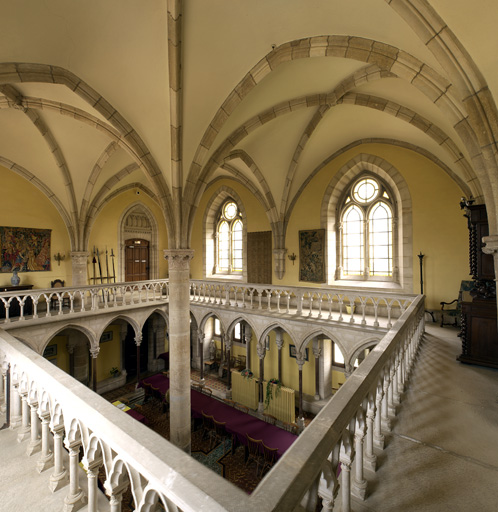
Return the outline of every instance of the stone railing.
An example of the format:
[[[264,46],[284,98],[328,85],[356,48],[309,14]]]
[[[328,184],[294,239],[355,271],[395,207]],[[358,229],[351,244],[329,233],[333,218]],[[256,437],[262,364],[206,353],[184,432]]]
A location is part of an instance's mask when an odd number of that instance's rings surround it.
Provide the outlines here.
[[[219,281],[190,281],[191,301],[195,303],[238,308],[246,308],[263,312],[271,312],[292,315],[299,317],[311,317],[349,323],[357,322],[363,325],[379,326],[379,317],[387,319],[387,327],[392,328],[392,320],[399,318],[417,295],[391,293],[387,292],[373,292],[369,293],[337,288],[282,287],[269,285],[224,283]]]
[[[250,496],[233,486],[132,418],[126,415],[4,331],[0,331],[0,357],[4,377],[2,381],[4,406],[7,398],[6,383],[11,382],[9,391],[12,428],[29,437],[28,453],[39,449],[38,468],[54,466],[53,473],[47,479],[47,486],[52,490],[67,486],[65,493],[65,510],[73,510],[86,499],[78,481],[79,474],[78,455],[82,445],[87,479],[88,510],[92,512],[97,510],[97,476],[100,466],[105,465],[107,478],[104,487],[110,498],[109,511],[119,512],[122,492],[130,485],[135,501],[135,510],[143,512],[152,510],[159,499],[166,510],[193,511],[236,511],[255,512],[315,510],[321,498],[321,511],[343,510],[349,512],[351,495],[364,498],[368,487],[363,468],[376,469],[374,448],[383,449],[385,432],[390,430],[390,424],[410,372],[424,329],[424,298],[418,295],[393,326],[266,476]],[[68,469],[63,468],[63,445],[69,453]],[[15,460],[4,460],[2,464],[15,464]],[[337,479],[339,463],[341,468],[340,483]],[[29,489],[29,475],[25,486]]]
[[[54,315],[71,314],[110,308],[127,307],[138,304],[150,303],[152,301],[166,301],[169,297],[169,286],[167,278],[160,280],[155,280],[95,285],[75,287],[23,290],[16,293],[12,291],[0,293],[0,309],[5,323],[15,320],[37,319]],[[16,311],[13,316],[10,311]]]

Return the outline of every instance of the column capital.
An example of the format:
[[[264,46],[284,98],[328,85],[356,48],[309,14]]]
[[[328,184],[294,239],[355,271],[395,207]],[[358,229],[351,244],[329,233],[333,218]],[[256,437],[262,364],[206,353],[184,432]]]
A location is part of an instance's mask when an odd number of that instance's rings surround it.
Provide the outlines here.
[[[163,249],[164,259],[168,260],[169,268],[172,270],[189,270],[190,261],[194,256],[194,250],[190,249]]]
[[[92,357],[92,358],[96,359],[97,358],[100,351],[100,347],[92,347],[94,348],[90,348],[90,353]]]
[[[77,263],[84,263],[86,266],[88,255],[89,257],[89,252],[87,251],[71,251],[70,254],[71,260]]]
[[[259,358],[260,359],[264,359],[264,358],[266,354],[266,346],[258,343],[256,349],[257,347],[257,354]]]

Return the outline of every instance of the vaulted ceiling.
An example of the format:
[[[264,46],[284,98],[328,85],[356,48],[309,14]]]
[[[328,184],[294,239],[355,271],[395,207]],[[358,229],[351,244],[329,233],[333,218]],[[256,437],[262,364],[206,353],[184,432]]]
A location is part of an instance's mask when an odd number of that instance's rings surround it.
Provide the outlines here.
[[[91,224],[100,207],[110,198],[129,188],[141,187],[163,207],[173,246],[185,246],[197,201],[211,181],[223,175],[244,183],[261,198],[273,226],[284,222],[306,179],[342,149],[369,140],[411,147],[437,162],[469,195],[484,196],[489,185],[477,154],[490,144],[496,153],[496,109],[493,98],[498,95],[498,67],[496,63],[498,5],[491,0],[430,0],[430,5],[423,1],[383,0],[208,0],[171,1],[159,0],[88,0],[84,2],[18,0],[3,10],[0,37],[0,164],[29,179],[50,197],[67,223],[74,250],[84,250]]]

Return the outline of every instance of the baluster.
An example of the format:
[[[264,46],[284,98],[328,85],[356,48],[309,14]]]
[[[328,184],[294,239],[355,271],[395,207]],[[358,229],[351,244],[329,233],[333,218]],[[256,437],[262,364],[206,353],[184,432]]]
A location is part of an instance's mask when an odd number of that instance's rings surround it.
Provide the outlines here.
[[[388,408],[389,398],[390,377],[389,368],[384,374],[383,390],[384,394],[383,396],[381,409],[382,425],[383,430],[391,431],[391,424],[389,416],[389,406]]]
[[[388,315],[387,327],[389,330],[392,326],[391,317],[391,313],[392,301],[386,301],[387,309],[387,317]]]
[[[276,291],[277,299],[277,312],[280,313],[280,305],[281,291]]]
[[[41,454],[39,459],[37,463],[37,469],[40,474],[42,472],[53,465],[53,454],[49,446],[49,439],[50,431],[49,427],[50,419],[50,411],[43,411],[39,410],[39,415],[42,425],[41,450]]]
[[[385,437],[382,432],[382,417],[381,410],[384,393],[383,388],[383,380],[382,378],[378,381],[377,385],[375,401],[376,403],[376,414],[374,420],[375,429],[374,430],[374,445],[380,449],[384,449]]]
[[[246,308],[245,299],[247,290],[246,288],[242,288],[241,293],[242,291],[242,305],[241,307],[245,309]]]
[[[30,408],[28,402],[28,394],[27,390],[23,389],[20,393],[21,398],[22,402],[22,415],[21,428],[18,434],[17,438],[18,442],[22,442],[30,436],[31,429],[29,424],[30,416]]]
[[[39,298],[40,297],[35,297],[33,300],[33,319],[39,318],[38,317],[38,313],[37,309]]]
[[[333,296],[328,294],[327,293],[329,309],[328,319],[331,320],[332,320],[333,317],[332,313],[333,301]]]
[[[369,394],[367,402],[367,407],[366,422],[367,426],[366,443],[364,458],[364,464],[366,468],[374,472],[375,472],[376,468],[376,456],[374,453],[374,423],[377,409],[375,400],[375,396],[373,394]]]
[[[30,437],[30,441],[27,448],[27,455],[30,456],[37,452],[41,446],[41,441],[39,431],[39,420],[37,412],[38,407],[38,403],[36,395],[32,395],[28,402],[30,409],[30,429],[31,433]]]
[[[290,310],[290,292],[286,292],[287,296],[286,313],[289,314]]]
[[[352,483],[352,494],[362,500],[365,500],[367,488],[367,482],[364,478],[363,473],[363,466],[364,462],[363,451],[363,444],[366,433],[366,429],[365,414],[361,406],[356,416],[356,421],[354,438],[355,446],[355,457],[354,461],[355,465],[355,474]]]
[[[313,306],[313,297],[312,293],[309,293],[309,310],[308,317],[310,317],[312,316]]]
[[[52,431],[54,439],[54,471],[50,477],[49,486],[50,490],[54,492],[65,486],[68,481],[68,476],[67,471],[64,467],[63,462],[63,441],[64,425],[52,425]]]
[[[267,306],[268,311],[271,311],[271,300],[272,292],[271,290],[267,290],[267,298],[268,308]]]
[[[21,396],[19,392],[19,383],[17,374],[16,370],[12,372],[11,389],[11,407],[10,428],[14,429],[20,426],[22,418],[21,415]]]
[[[64,444],[69,452],[69,493],[64,500],[64,512],[72,512],[79,509],[82,505],[86,504],[87,500],[84,492],[79,486],[79,452],[81,444],[79,441],[70,442],[66,437]]]
[[[297,301],[297,315],[302,315],[303,307],[304,296],[303,292],[299,290],[300,291],[297,291],[296,299]]]
[[[324,463],[320,477],[318,489],[318,495],[322,500],[322,507],[321,512],[333,512],[334,504],[340,488],[337,478],[337,470],[339,457],[340,443],[338,443],[331,452],[328,458]]]
[[[322,318],[322,306],[323,298],[321,294],[319,294],[318,305],[318,314],[317,318]]]
[[[365,318],[366,312],[366,306],[367,298],[365,297],[360,297],[360,299],[362,310],[362,318],[361,325],[366,325],[366,316]]]
[[[342,509],[343,512],[350,512],[351,508],[351,477],[350,479],[351,466],[354,460],[354,448],[352,442],[350,430],[345,430],[342,436],[342,440],[340,453],[341,473],[341,487]]]
[[[379,300],[377,299],[373,299],[374,313],[374,327],[378,327],[379,325],[378,316],[378,312]]]
[[[258,291],[258,295],[259,303],[258,310],[261,310],[262,308],[262,291]]]
[[[343,316],[342,312],[343,306],[343,300],[344,300],[342,296],[338,296],[339,304],[339,316],[338,321],[343,321]]]

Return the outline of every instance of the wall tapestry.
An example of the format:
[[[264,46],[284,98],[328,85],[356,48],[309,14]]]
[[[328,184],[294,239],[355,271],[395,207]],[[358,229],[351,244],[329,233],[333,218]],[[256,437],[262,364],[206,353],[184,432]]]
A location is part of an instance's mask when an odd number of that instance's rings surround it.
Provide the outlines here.
[[[0,227],[0,240],[1,272],[9,273],[16,269],[21,272],[36,271],[51,271],[51,266],[50,253],[51,229],[17,228],[19,227]]]
[[[318,229],[316,230],[299,231],[299,255],[300,261],[299,276],[299,280],[303,281],[321,283],[325,282],[325,229]]]

